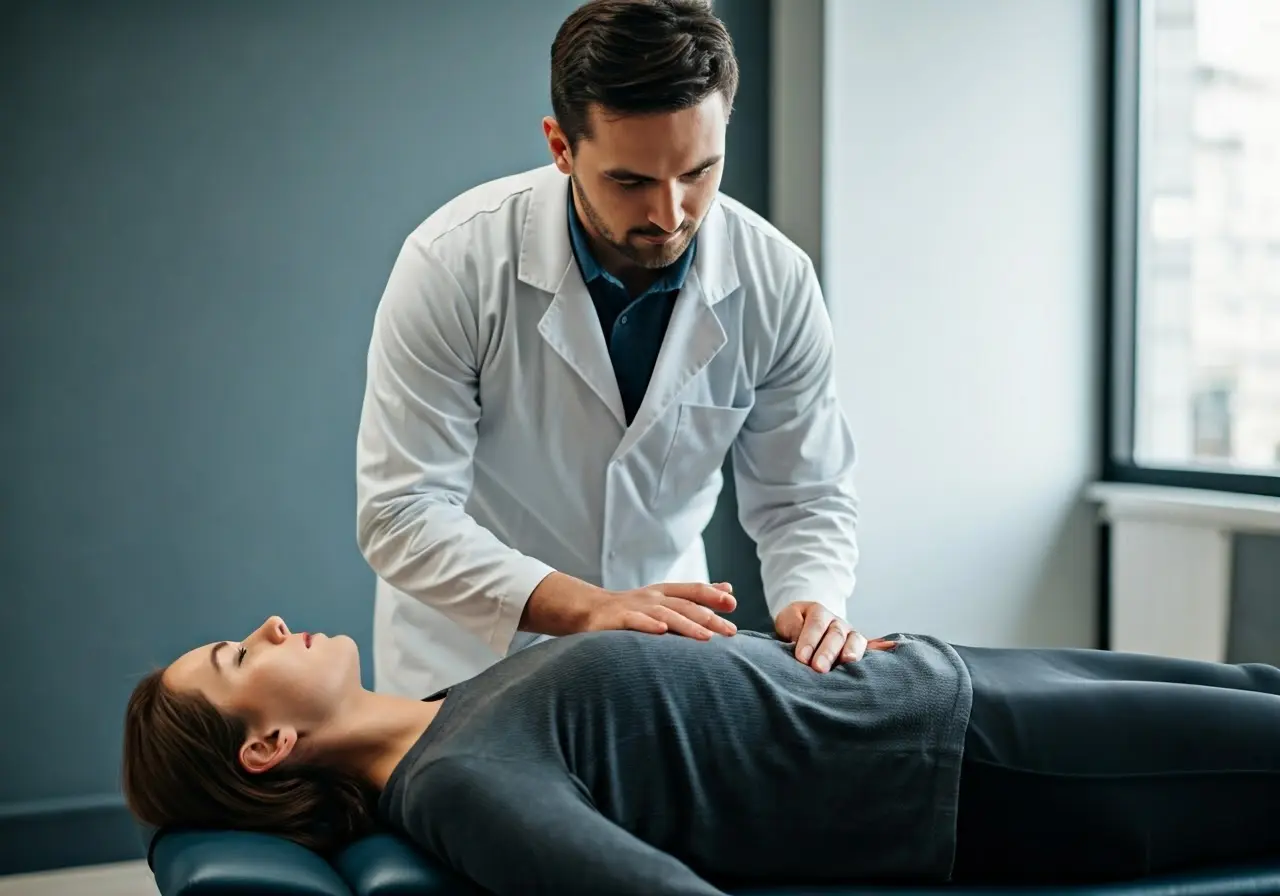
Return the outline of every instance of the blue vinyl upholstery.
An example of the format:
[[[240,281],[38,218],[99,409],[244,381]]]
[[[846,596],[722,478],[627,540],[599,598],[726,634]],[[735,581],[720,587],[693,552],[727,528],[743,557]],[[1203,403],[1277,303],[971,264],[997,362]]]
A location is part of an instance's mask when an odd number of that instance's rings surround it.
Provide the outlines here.
[[[329,861],[308,850],[284,840],[260,834],[231,831],[174,831],[157,833],[148,856],[161,896],[424,896],[482,896],[482,891],[428,860],[404,842],[389,834],[372,835],[351,845]],[[1109,884],[994,888],[849,885],[820,887],[790,886],[734,890],[742,896],[935,896],[939,894],[999,893],[1005,896],[1249,896],[1280,893],[1280,861],[1227,867]]]

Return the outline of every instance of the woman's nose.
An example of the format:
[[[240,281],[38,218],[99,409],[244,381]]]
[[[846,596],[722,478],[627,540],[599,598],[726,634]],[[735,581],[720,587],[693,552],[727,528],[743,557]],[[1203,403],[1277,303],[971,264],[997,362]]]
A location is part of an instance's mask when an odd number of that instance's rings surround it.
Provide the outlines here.
[[[289,630],[283,619],[278,616],[270,616],[255,633],[262,638],[272,643],[279,643],[285,640],[290,634]]]

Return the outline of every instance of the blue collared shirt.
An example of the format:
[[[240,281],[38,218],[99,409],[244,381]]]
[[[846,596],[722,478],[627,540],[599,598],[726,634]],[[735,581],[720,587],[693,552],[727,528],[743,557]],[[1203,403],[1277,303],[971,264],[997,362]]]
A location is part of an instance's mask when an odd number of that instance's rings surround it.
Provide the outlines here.
[[[676,299],[684,283],[695,253],[696,238],[679,258],[665,269],[660,277],[640,295],[632,298],[624,285],[600,265],[591,251],[587,236],[578,217],[570,194],[568,209],[569,230],[574,254],[601,323],[628,424],[632,422],[640,406],[652,375]]]

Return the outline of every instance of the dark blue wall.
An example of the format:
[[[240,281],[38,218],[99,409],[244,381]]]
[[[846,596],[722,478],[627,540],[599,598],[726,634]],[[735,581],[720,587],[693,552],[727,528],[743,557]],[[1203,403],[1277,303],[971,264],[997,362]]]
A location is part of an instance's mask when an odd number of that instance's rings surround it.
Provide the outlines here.
[[[1280,537],[1261,534],[1238,534],[1233,537],[1231,576],[1232,580],[1227,652],[1229,662],[1280,665],[1280,554]]]
[[[0,225],[0,688],[0,872],[115,859],[139,854],[118,797],[119,727],[126,697],[139,674],[201,641],[238,636],[273,611],[310,629],[351,632],[368,651],[373,581],[354,545],[354,444],[371,316],[403,236],[439,203],[478,181],[548,161],[538,122],[546,111],[549,40],[574,0],[471,0],[461,3],[272,0],[205,4],[85,1],[6,4],[0,27],[0,133],[4,133]],[[724,190],[767,213],[767,0],[722,0],[715,5],[736,36],[744,69]],[[754,548],[737,527],[731,493],[707,536],[715,575],[735,580],[747,602],[738,621],[763,620]]]

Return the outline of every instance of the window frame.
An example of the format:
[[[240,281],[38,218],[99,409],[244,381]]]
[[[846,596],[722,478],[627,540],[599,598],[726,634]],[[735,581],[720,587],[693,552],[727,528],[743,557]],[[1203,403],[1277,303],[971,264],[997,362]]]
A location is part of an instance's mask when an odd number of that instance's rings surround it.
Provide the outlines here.
[[[1107,140],[1109,161],[1105,184],[1107,203],[1105,246],[1107,270],[1105,304],[1102,479],[1107,482],[1175,487],[1280,497],[1280,466],[1275,474],[1241,471],[1237,468],[1203,463],[1185,467],[1160,467],[1138,464],[1133,457],[1136,400],[1137,318],[1141,286],[1139,261],[1142,235],[1138,215],[1144,187],[1140,159],[1142,134],[1146,131],[1140,92],[1151,63],[1142,53],[1142,41],[1153,7],[1152,0],[1113,0],[1110,19],[1111,68],[1107,96]]]

